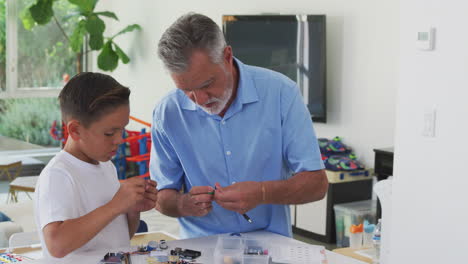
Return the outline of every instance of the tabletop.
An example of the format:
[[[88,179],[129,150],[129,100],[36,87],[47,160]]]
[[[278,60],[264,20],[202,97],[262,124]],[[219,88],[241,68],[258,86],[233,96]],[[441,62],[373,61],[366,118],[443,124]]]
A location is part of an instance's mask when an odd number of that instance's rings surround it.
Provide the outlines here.
[[[221,234],[210,236],[197,238],[177,240],[168,241],[167,243],[169,247],[167,251],[179,247],[185,249],[190,249],[200,251],[202,252],[202,256],[197,259],[197,263],[209,264],[213,264],[213,253],[219,236],[228,236],[228,234]],[[135,246],[128,248],[123,248],[108,250],[100,250],[77,254],[69,258],[65,261],[60,261],[52,262],[49,260],[39,259],[31,261],[22,262],[28,264],[65,263],[69,264],[80,263],[98,263],[107,252],[117,252],[122,251],[126,252],[136,250]],[[265,231],[254,231],[256,232],[242,233],[242,237],[252,239],[259,239],[266,240],[272,244],[284,246],[308,246],[310,245],[291,238]],[[328,264],[366,264],[364,262],[326,250],[325,252]],[[147,256],[132,256],[132,264],[141,264],[152,263],[147,261]],[[150,235],[147,234],[146,239],[155,240],[159,239],[152,239]]]

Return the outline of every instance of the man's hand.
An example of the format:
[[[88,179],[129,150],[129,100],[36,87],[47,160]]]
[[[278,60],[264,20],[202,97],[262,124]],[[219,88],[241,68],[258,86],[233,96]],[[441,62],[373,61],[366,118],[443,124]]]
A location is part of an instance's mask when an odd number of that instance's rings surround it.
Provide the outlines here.
[[[210,186],[195,186],[187,193],[180,196],[177,204],[178,210],[182,216],[196,216],[200,217],[204,216],[209,213],[212,209],[213,194],[214,188]]]
[[[151,180],[146,180],[145,182],[145,186],[144,199],[136,204],[137,205],[132,208],[133,211],[138,212],[142,212],[150,210],[154,208],[155,208],[157,200],[157,194],[158,192],[156,188],[157,184],[155,181]]]
[[[216,191],[214,197],[214,201],[216,202],[225,209],[237,212],[243,214],[256,207],[262,203],[263,199],[262,195],[261,182],[248,181],[244,182],[241,182],[222,188],[219,183],[216,183]]]

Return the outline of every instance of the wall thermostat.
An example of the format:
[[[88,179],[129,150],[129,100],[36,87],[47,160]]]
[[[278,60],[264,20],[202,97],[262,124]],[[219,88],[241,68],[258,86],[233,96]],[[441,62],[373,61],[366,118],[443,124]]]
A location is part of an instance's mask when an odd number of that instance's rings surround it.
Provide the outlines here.
[[[428,51],[428,50],[432,50],[434,49],[435,29],[436,28],[429,28],[429,29],[417,32],[416,44],[418,49]]]

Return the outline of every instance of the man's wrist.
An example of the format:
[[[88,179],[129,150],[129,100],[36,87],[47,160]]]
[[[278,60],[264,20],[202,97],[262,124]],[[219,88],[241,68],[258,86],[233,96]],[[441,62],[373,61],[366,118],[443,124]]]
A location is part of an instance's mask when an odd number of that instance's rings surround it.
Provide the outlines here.
[[[187,216],[184,209],[184,203],[185,195],[190,195],[188,194],[178,193],[176,197],[176,205],[177,215],[181,216],[179,217],[183,217]]]
[[[266,202],[266,191],[265,182],[261,182],[261,188],[262,198],[262,202],[260,203],[265,204]]]

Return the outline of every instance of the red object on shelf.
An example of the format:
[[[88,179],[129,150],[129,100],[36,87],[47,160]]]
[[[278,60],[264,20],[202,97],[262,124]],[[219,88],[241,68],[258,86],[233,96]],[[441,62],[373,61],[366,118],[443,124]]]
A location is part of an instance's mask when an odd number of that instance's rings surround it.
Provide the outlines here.
[[[131,157],[139,155],[139,142],[136,140],[131,140],[132,138],[137,137],[139,136],[140,132],[136,131],[130,131],[128,130],[126,131],[128,136],[124,141],[129,143],[130,155]]]

